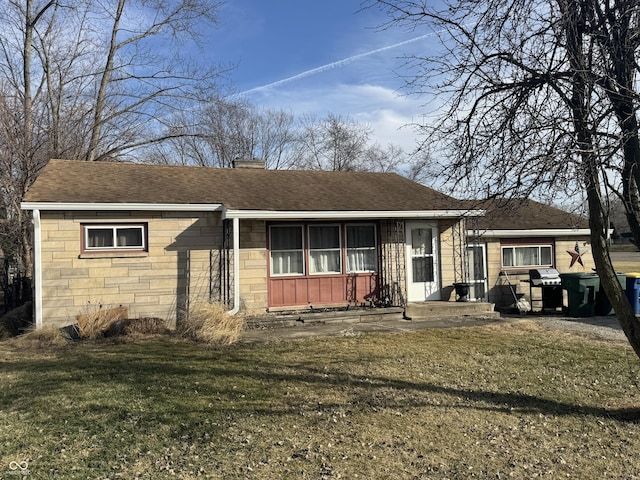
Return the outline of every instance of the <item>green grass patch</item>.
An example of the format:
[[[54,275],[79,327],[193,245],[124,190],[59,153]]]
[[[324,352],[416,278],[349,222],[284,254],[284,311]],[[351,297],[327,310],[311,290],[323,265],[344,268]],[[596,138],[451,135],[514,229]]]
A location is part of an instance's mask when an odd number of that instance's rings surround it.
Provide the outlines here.
[[[473,328],[429,330],[414,333],[377,335],[211,348],[166,335],[122,344],[104,341],[78,343],[47,349],[30,348],[13,340],[0,342],[0,478],[21,478],[17,474],[29,472],[30,478],[98,479],[209,478],[362,478],[366,479],[445,478],[640,478],[640,428],[639,361],[627,344],[593,340],[564,333],[543,331],[526,322]]]

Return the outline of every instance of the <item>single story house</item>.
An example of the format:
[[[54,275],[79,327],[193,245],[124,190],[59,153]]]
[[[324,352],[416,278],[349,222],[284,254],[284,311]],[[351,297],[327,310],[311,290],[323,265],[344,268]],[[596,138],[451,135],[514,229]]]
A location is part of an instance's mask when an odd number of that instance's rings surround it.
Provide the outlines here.
[[[196,299],[223,302],[234,313],[240,310],[251,315],[295,309],[357,305],[386,306],[434,300],[456,300],[452,285],[464,280],[465,248],[465,219],[483,216],[483,210],[392,173],[267,170],[263,168],[236,168],[228,169],[107,162],[50,160],[26,195],[21,208],[34,212],[34,313],[36,326],[70,324],[88,308],[125,306],[131,317],[154,316],[176,323]],[[491,253],[496,247],[488,229],[484,236]],[[493,263],[487,272],[494,276]]]
[[[560,273],[583,272],[592,272],[595,266],[590,247],[590,231],[588,218],[528,199],[517,200],[494,199],[481,201],[467,201],[467,207],[472,210],[481,210],[485,212],[485,216],[475,216],[467,221],[467,253],[468,278],[471,285],[471,299],[492,302],[498,309],[515,304],[514,296],[527,299],[534,310],[541,310],[541,292],[539,288],[529,288],[529,269],[554,269]]]

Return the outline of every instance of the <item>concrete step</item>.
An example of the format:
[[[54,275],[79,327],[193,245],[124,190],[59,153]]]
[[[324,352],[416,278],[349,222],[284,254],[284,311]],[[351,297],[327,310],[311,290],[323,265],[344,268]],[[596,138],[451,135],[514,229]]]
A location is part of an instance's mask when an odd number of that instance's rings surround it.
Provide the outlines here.
[[[406,317],[412,319],[422,319],[465,316],[474,316],[500,318],[500,313],[494,310],[494,304],[483,302],[459,302],[433,301],[431,302],[409,303],[406,307]]]
[[[402,320],[404,310],[400,307],[389,307],[387,308],[366,308],[344,309],[320,311],[311,311],[309,310],[285,313],[271,314],[248,317],[246,321],[248,329],[256,329],[270,327],[283,327],[313,325],[324,324],[332,324],[374,322],[382,322],[392,320]]]

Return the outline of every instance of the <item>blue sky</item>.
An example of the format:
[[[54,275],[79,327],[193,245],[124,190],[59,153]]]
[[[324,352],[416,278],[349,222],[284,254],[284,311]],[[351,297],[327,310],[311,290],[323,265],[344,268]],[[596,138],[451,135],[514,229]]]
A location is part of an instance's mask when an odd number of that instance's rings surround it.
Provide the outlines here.
[[[423,100],[408,96],[402,89],[404,82],[398,74],[404,73],[402,55],[424,52],[434,40],[424,32],[375,29],[386,19],[377,10],[360,11],[360,0],[230,0],[220,8],[220,24],[207,38],[207,49],[214,61],[237,65],[228,75],[238,91],[255,104],[289,111],[297,115],[312,114],[323,117],[330,113],[343,115],[371,126],[376,141],[384,146],[388,143],[400,144],[407,150],[412,149],[416,137],[412,130],[403,126],[420,118]]]

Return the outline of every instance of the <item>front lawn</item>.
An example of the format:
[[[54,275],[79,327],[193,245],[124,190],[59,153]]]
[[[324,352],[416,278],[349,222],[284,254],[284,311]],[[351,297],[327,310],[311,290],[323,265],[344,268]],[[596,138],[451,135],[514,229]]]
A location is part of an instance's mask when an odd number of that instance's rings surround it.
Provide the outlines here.
[[[640,397],[638,390],[640,363],[626,343],[608,343],[559,332],[547,332],[526,322],[460,329],[445,329],[403,334],[371,335],[218,348],[206,347],[168,336],[123,343],[102,341],[78,343],[52,350],[37,350],[17,340],[0,342],[0,477],[41,479],[232,478],[455,479],[608,478],[627,479],[640,478]]]

